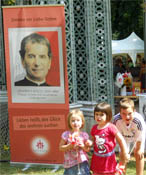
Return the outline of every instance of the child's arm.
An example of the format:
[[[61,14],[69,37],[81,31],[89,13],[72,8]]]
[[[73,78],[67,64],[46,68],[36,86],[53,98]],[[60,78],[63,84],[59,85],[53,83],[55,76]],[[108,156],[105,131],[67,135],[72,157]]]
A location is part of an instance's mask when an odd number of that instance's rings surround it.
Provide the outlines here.
[[[85,148],[86,150],[84,151],[89,152],[90,150],[90,149],[93,145],[93,139],[94,141],[93,136],[91,136],[91,140],[88,139],[85,143]]]
[[[145,123],[143,124],[142,122],[141,125],[143,129],[144,130],[138,130],[135,134],[135,144],[134,151],[137,158],[141,160],[142,159],[144,155],[144,151],[143,147],[145,142]]]
[[[73,149],[73,145],[74,144],[70,143],[67,144],[65,140],[61,139],[60,143],[59,144],[59,150],[61,151],[65,151],[63,152],[68,151],[72,149]]]
[[[83,150],[87,152],[89,152],[91,147],[93,144],[93,142],[92,141],[88,139],[85,143]]]
[[[78,138],[78,140],[76,144],[75,144],[73,148],[75,149],[79,149],[80,148],[84,150],[85,152],[89,152],[90,150],[91,145],[92,147],[92,141],[88,139],[89,140],[83,141],[83,139]]]
[[[138,141],[137,140],[135,148],[135,152],[137,152],[138,158],[141,160],[143,158],[144,154],[143,150],[141,150],[141,146],[142,142]]]
[[[119,145],[121,150],[121,154],[124,162],[128,162],[128,161],[130,157],[130,156],[127,151],[127,146],[125,141],[123,137],[120,132],[117,132],[116,135],[116,139]]]

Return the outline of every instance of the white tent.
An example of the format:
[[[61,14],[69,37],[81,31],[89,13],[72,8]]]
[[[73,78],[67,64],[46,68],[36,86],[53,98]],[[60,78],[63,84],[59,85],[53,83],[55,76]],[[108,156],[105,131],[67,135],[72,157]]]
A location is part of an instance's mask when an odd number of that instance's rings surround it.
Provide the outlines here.
[[[120,40],[112,40],[112,53],[113,55],[118,54],[128,54],[131,58],[133,62],[133,63],[135,67],[136,58],[138,53],[139,54],[144,53],[144,41],[139,38],[133,31],[127,38]]]

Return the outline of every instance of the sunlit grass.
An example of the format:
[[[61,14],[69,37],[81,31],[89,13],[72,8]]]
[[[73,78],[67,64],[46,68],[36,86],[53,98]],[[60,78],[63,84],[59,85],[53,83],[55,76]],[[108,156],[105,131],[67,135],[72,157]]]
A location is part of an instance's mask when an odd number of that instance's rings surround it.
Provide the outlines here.
[[[37,167],[35,166],[36,167],[31,167],[24,171],[23,170],[24,167],[22,165],[21,167],[9,165],[11,164],[8,162],[1,162],[0,165],[0,175],[62,175],[64,171],[65,170],[61,167],[55,172],[53,172],[54,169],[43,167],[38,165]],[[134,158],[132,158],[128,164],[127,169],[127,175],[136,175],[136,168],[135,168],[136,166]],[[146,167],[145,165],[144,175],[146,174]],[[145,162],[146,164],[146,159]]]
[[[31,167],[24,171],[23,170],[24,167],[23,166],[19,167],[15,166],[11,166],[9,162],[4,162],[0,163],[0,175],[27,175],[25,174],[30,175],[62,175],[64,170],[63,169],[63,168],[58,169],[56,172],[53,172],[54,169],[44,168],[40,166],[35,167]]]

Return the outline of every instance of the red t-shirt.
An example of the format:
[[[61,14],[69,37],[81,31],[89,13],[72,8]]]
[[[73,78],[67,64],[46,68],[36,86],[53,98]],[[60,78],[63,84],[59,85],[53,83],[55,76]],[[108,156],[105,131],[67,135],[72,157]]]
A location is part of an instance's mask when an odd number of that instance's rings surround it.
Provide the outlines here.
[[[91,163],[91,170],[95,173],[113,173],[116,171],[116,167],[117,163],[116,162],[116,158],[115,153],[113,153],[109,156],[104,156],[111,153],[114,149],[116,145],[116,140],[115,136],[118,131],[118,129],[111,123],[109,123],[106,127],[102,129],[98,129],[97,126],[98,126],[97,124],[93,126],[91,130],[91,134],[94,139],[94,152],[92,156]]]

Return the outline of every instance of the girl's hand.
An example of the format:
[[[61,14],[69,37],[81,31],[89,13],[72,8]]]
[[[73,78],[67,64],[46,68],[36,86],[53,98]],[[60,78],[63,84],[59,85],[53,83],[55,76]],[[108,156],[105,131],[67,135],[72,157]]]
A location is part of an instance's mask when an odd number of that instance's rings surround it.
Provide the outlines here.
[[[78,137],[76,139],[76,146],[79,148],[84,148],[84,146],[85,146],[82,138]]]
[[[126,153],[125,154],[124,153],[122,157],[124,158],[122,158],[124,163],[125,164],[129,162],[130,158],[130,154]]]
[[[63,152],[68,151],[72,149],[73,149],[73,145],[70,141],[70,143],[66,143],[66,141],[62,139],[61,140],[59,144],[59,150],[61,151],[65,151]]]
[[[85,146],[83,142],[79,142],[81,143],[78,143],[78,147],[83,148],[85,147],[83,146]]]
[[[125,162],[129,162],[130,158],[130,154],[127,153],[125,157]]]
[[[85,143],[86,146],[91,147],[93,143],[91,140],[87,140]]]

